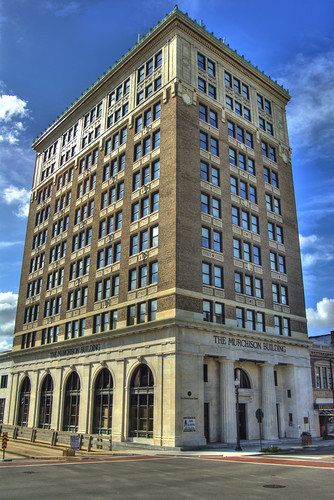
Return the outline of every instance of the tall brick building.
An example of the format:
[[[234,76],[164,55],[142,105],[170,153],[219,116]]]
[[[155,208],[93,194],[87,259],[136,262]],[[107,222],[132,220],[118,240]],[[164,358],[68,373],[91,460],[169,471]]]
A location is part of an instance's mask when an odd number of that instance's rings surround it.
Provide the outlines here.
[[[72,105],[33,143],[36,157],[12,357],[14,361],[11,403],[8,424],[81,433],[85,435],[110,434],[114,447],[137,443],[169,447],[202,445],[208,442],[234,442],[236,438],[235,381],[238,377],[240,439],[258,439],[258,425],[254,414],[258,407],[264,411],[263,430],[265,438],[298,437],[312,407],[312,390],[298,234],[285,106],[289,100],[288,92],[176,8]]]

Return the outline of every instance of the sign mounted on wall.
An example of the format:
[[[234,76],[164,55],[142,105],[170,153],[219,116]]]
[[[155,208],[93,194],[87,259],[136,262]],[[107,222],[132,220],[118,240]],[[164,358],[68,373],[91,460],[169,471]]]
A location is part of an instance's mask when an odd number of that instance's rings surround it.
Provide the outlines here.
[[[196,418],[194,417],[184,417],[183,420],[183,432],[195,432],[196,430]]]

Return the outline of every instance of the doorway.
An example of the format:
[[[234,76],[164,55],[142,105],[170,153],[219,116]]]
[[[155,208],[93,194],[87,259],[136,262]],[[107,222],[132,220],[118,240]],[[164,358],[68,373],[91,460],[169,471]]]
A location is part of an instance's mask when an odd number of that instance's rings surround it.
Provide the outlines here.
[[[209,443],[209,407],[209,403],[204,403],[204,435],[206,439],[207,443]]]
[[[247,439],[247,435],[246,408],[246,404],[244,403],[239,403],[239,422],[240,428],[239,426],[240,434],[240,438],[241,440],[245,440]]]

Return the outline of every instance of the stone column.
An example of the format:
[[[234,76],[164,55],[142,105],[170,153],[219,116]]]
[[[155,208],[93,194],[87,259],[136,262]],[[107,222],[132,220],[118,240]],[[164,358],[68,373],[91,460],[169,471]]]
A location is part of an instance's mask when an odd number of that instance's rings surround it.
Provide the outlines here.
[[[127,420],[125,420],[128,414],[126,410],[126,403],[128,403],[127,397],[125,403],[126,379],[126,374],[128,363],[126,359],[117,359],[114,364],[114,372],[115,376],[114,380],[113,397],[112,431],[112,442],[121,442],[125,440],[125,436],[127,432]]]
[[[18,397],[19,377],[19,373],[15,373],[12,377],[11,393],[10,406],[8,416],[8,424],[12,425],[16,425],[17,417],[17,409],[18,401],[19,395]]]
[[[87,365],[83,365],[81,369],[81,373],[82,377],[81,377],[80,400],[79,412],[78,433],[87,433],[89,408],[91,389],[91,364]]]
[[[235,397],[234,374],[234,361],[230,359],[219,358],[220,366],[220,402],[221,424],[221,441],[227,443],[232,443],[236,442],[236,404]]]
[[[54,429],[58,431],[61,430],[62,417],[63,407],[63,400],[62,395],[64,390],[63,385],[63,368],[52,368],[50,371],[50,375],[52,376],[53,382],[53,393],[52,406],[51,425],[51,429]]]
[[[162,446],[163,432],[163,401],[164,379],[163,369],[164,361],[163,354],[159,354],[157,357],[156,374],[156,379],[154,382],[154,443],[158,446]]]
[[[265,362],[261,366],[262,392],[262,410],[264,414],[263,421],[263,439],[277,439],[278,437],[277,423],[276,406],[276,396],[274,378],[274,372],[273,365]]]
[[[39,416],[40,396],[40,370],[36,371],[38,372],[33,372],[30,374],[31,388],[30,404],[29,415],[29,427],[37,427],[38,425]]]

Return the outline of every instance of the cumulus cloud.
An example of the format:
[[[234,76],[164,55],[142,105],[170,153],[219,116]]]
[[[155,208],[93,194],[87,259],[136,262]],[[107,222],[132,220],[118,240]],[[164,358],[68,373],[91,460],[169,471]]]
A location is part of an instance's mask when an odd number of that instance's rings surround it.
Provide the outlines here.
[[[18,143],[21,132],[25,130],[25,128],[22,119],[29,117],[29,111],[27,107],[27,102],[14,95],[4,94],[0,96],[0,142],[8,143],[11,145]]]
[[[306,311],[308,321],[308,325],[312,327],[322,327],[326,329],[334,330],[334,299],[329,299],[326,297],[316,304],[316,311],[312,308],[308,308]]]
[[[6,122],[10,121],[13,117],[18,116],[23,117],[27,115],[28,111],[26,107],[27,106],[27,102],[13,95],[2,95],[0,98],[0,119]]]
[[[15,319],[17,303],[18,295],[11,292],[6,292],[4,293],[0,293],[0,351],[11,349],[15,323]]]
[[[16,204],[17,206],[15,213],[16,217],[23,218],[28,216],[30,200],[30,192],[23,188],[19,188],[15,186],[11,185],[4,189],[2,194],[2,198],[7,205]]]

